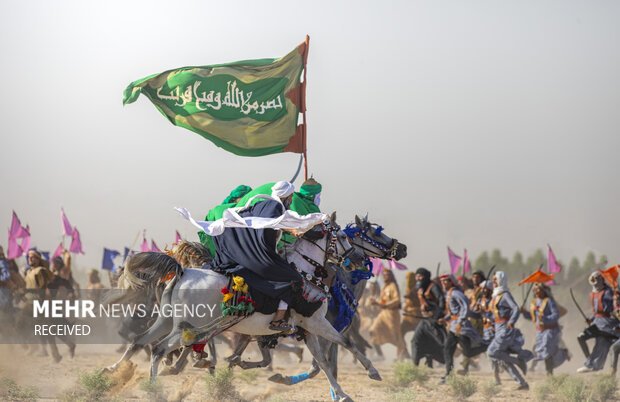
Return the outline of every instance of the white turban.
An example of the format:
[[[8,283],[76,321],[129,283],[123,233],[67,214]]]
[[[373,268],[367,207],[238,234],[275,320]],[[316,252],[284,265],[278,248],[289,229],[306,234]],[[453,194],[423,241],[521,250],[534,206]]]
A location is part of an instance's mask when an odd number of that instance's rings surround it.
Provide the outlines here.
[[[286,181],[280,181],[276,183],[275,183],[272,188],[272,197],[279,198],[281,199],[290,196],[294,191],[295,190],[294,185]]]
[[[493,293],[493,297],[496,297],[501,294],[509,291],[507,280],[505,273],[502,271],[496,271],[495,276],[496,280],[497,278],[498,286],[494,288]]]

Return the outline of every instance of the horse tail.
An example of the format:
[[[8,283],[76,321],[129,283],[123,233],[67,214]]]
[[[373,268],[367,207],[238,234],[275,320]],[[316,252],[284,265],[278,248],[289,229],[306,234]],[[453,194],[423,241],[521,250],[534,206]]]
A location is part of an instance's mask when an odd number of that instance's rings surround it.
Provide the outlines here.
[[[118,288],[135,290],[146,289],[153,289],[158,287],[158,285],[169,280],[182,275],[183,269],[179,263],[173,258],[163,253],[143,252],[130,257],[118,281]]]

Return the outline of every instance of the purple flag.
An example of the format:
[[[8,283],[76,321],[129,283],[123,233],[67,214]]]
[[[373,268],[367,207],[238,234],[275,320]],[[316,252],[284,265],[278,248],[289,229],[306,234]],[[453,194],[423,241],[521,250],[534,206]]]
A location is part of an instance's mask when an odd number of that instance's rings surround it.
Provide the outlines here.
[[[58,256],[61,256],[63,251],[63,247],[62,242],[61,242],[55,251],[52,256],[52,259]]]
[[[145,237],[143,235],[143,241],[141,247],[141,252],[147,252],[151,251],[151,250]]]
[[[11,237],[9,231],[9,236],[7,252],[7,259],[12,259],[20,257],[23,253],[23,251],[19,244],[17,242],[17,238]]]
[[[64,209],[61,209],[61,215],[63,230],[63,236],[73,236],[73,231],[72,227],[65,214]]]
[[[404,265],[399,263],[393,259],[391,259],[388,263],[389,269],[394,270],[394,269],[403,270],[407,270],[407,267]]]
[[[29,225],[27,225],[26,228],[21,228],[24,229],[24,234],[21,245],[22,253],[26,256],[31,246],[31,238],[29,229]]]
[[[370,258],[370,259],[373,265],[372,272],[375,276],[379,276],[385,268],[381,259],[374,257]]]
[[[457,274],[458,271],[462,260],[462,258],[454,253],[450,248],[451,247],[447,247],[450,265],[451,267],[451,274]]]
[[[562,266],[558,263],[552,250],[550,246],[548,244],[548,272],[551,273],[557,273],[561,272],[562,268]]]
[[[30,235],[29,234],[26,229],[22,227],[21,223],[15,212],[13,210],[13,213],[11,225],[9,232],[9,238],[12,238],[16,239],[26,237],[24,236]]]
[[[470,263],[467,252],[466,248],[464,251],[464,260],[463,269],[463,273],[470,272],[472,271]]]
[[[73,227],[73,231],[71,244],[69,250],[70,252],[75,253],[84,254],[82,247],[80,236],[80,235],[76,227]]]
[[[151,241],[151,247],[150,251],[153,252],[161,253],[161,251],[157,246],[153,239]]]
[[[181,236],[178,231],[175,231],[175,242],[176,244],[180,244],[182,241]]]
[[[547,245],[548,249],[548,272],[551,273],[557,273],[561,272],[562,268],[562,266],[558,263],[552,250],[550,246],[551,245]],[[544,284],[548,286],[555,285],[555,281],[553,279]]]

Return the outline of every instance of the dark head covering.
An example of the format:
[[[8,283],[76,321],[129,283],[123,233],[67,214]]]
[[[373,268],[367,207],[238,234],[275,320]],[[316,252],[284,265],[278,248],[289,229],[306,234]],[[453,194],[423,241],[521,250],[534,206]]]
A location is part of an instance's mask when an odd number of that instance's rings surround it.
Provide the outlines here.
[[[473,271],[472,277],[477,274],[478,275],[482,278],[482,281],[485,281],[486,279],[486,277],[483,271],[482,270],[478,270],[474,272]]]
[[[428,270],[422,267],[421,267],[416,270],[416,274],[419,274],[423,276],[422,282],[421,280],[420,282],[420,286],[417,286],[418,288],[425,289],[427,288],[431,281],[431,272]]]

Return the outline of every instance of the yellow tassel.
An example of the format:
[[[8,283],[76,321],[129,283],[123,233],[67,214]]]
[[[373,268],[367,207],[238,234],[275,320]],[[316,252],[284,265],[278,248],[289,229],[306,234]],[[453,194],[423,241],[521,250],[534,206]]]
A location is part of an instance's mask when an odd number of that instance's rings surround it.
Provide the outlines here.
[[[196,337],[196,335],[191,329],[185,328],[182,331],[182,335],[184,342],[188,344],[193,342]]]

